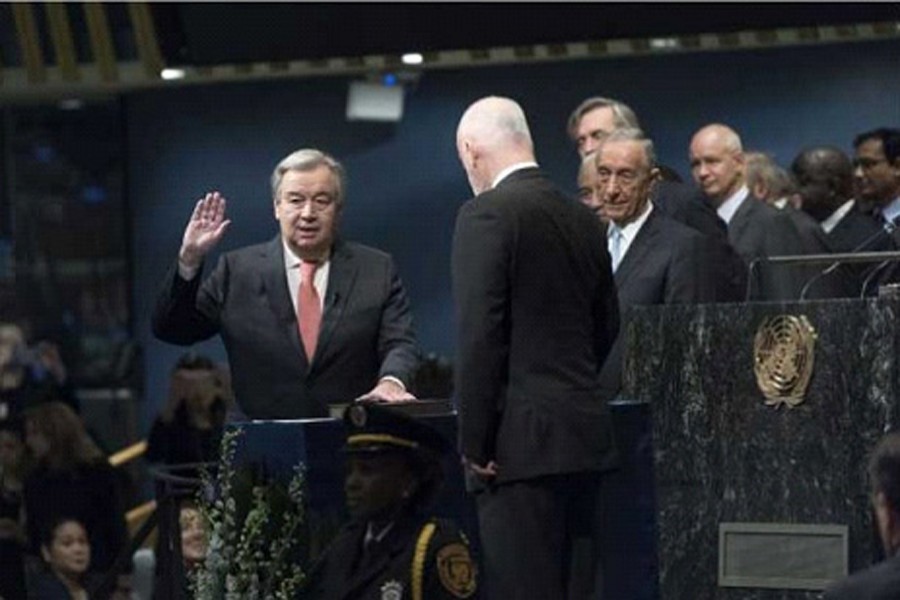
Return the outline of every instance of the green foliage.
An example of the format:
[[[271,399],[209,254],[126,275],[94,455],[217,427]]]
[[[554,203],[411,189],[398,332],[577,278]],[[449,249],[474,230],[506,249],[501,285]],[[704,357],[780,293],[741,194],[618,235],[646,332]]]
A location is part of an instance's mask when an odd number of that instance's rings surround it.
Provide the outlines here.
[[[249,468],[237,470],[233,464],[238,438],[243,432],[238,429],[228,429],[223,436],[219,463],[214,476],[205,471],[202,476],[203,484],[197,498],[197,503],[208,534],[208,551],[206,560],[189,578],[194,597],[199,600],[287,600],[295,597],[305,578],[299,559],[302,552],[305,515],[304,506],[306,484],[303,465],[297,465],[287,486],[273,479],[256,477]]]

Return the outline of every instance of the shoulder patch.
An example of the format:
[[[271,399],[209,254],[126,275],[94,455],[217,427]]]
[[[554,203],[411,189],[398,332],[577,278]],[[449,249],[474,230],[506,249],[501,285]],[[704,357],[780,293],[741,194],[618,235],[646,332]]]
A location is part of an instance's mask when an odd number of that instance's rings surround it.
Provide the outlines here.
[[[456,542],[443,547],[436,553],[436,564],[440,582],[443,587],[456,598],[470,598],[477,589],[477,568],[470,555],[468,547],[464,543]]]

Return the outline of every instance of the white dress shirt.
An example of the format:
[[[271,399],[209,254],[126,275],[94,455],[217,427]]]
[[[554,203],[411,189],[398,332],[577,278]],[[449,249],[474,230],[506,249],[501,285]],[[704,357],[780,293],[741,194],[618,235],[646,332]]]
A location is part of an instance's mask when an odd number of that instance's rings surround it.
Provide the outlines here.
[[[513,173],[520,170],[528,168],[534,168],[538,167],[538,163],[531,161],[526,161],[524,162],[516,163],[509,166],[504,169],[497,175],[492,183],[491,188],[492,189],[498,185],[506,178]]]
[[[726,224],[729,224],[734,215],[749,195],[749,190],[746,185],[742,185],[734,194],[727,199],[718,207],[717,212],[718,214]]]
[[[852,209],[855,204],[855,199],[850,199],[833,212],[828,218],[821,222],[821,227],[825,233],[830,233],[838,224]]]
[[[623,227],[620,227],[614,223],[610,223],[607,232],[608,250],[615,260],[613,253],[614,236],[620,234],[619,251],[618,261],[613,266],[614,273],[626,255],[628,249],[653,210],[653,206],[652,202],[648,201],[642,213],[635,219]]]

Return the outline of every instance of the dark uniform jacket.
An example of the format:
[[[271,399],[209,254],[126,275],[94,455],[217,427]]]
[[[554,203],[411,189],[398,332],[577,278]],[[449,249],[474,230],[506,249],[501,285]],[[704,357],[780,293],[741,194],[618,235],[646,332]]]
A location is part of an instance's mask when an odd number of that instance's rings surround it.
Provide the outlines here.
[[[439,519],[428,519],[413,514],[400,518],[380,542],[371,542],[369,550],[362,550],[367,527],[365,523],[351,523],[341,531],[312,569],[302,598],[313,600],[434,600],[458,598],[474,599],[479,597],[476,567],[471,558],[467,540],[453,523]]]
[[[359,244],[337,241],[331,253],[328,287],[325,294],[321,328],[314,357],[307,357],[299,336],[296,314],[285,275],[283,243],[279,235],[271,241],[224,254],[212,274],[201,283],[199,274],[188,282],[180,277],[174,264],[157,303],[153,319],[154,334],[160,339],[174,344],[189,345],[220,333],[228,354],[237,402],[248,418],[259,419],[326,417],[330,403],[346,403],[369,391],[382,376],[395,376],[409,386],[419,359],[408,298],[389,254]]]

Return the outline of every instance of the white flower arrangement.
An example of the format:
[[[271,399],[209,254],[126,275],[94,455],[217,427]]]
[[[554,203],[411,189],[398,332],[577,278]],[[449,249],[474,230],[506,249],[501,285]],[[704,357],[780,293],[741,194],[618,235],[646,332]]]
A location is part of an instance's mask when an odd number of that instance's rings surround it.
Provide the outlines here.
[[[297,465],[285,491],[283,484],[274,481],[253,485],[248,498],[239,498],[237,474],[233,461],[241,429],[229,429],[223,434],[219,464],[214,477],[205,471],[201,477],[203,482],[196,501],[208,535],[208,548],[206,560],[188,576],[194,598],[198,600],[293,600],[306,577],[298,559],[304,520],[305,480],[303,464]]]

